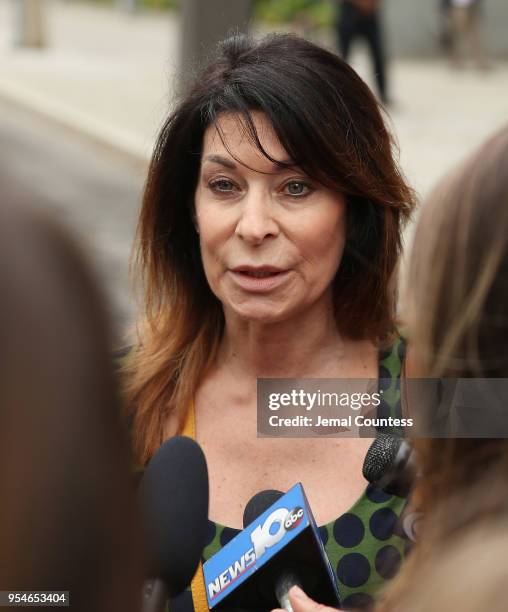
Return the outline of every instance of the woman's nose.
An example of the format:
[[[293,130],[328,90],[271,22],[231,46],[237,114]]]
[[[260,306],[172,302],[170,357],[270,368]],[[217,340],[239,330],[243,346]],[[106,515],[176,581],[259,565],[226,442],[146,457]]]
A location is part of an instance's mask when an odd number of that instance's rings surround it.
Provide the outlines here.
[[[270,237],[275,237],[279,232],[279,228],[277,223],[273,217],[272,203],[269,195],[254,191],[246,195],[241,204],[240,215],[236,228],[235,233],[238,237],[247,242],[252,244],[259,245],[266,239]]]

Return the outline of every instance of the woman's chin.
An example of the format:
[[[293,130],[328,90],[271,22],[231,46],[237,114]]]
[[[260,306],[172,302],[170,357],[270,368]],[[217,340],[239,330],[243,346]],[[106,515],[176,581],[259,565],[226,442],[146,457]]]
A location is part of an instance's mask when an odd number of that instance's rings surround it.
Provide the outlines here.
[[[231,304],[228,309],[234,316],[239,318],[244,321],[263,324],[273,324],[282,322],[288,319],[290,315],[288,309],[276,308],[261,304],[254,304],[244,305]]]

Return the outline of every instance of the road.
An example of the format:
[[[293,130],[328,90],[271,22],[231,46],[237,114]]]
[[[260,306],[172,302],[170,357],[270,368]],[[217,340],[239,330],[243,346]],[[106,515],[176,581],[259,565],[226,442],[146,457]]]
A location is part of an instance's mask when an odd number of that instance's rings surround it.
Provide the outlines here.
[[[132,320],[135,310],[131,294],[128,272],[128,264],[146,169],[144,165],[116,151],[109,149],[33,113],[0,99],[0,180],[2,199],[27,203],[45,210],[70,229],[93,265],[105,289],[109,302],[115,335],[120,334]]]

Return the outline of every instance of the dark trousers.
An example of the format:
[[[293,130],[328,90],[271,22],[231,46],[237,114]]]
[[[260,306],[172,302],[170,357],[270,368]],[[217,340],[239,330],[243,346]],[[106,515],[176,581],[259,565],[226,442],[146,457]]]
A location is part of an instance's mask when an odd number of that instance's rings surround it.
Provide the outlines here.
[[[348,61],[351,45],[355,38],[364,38],[368,45],[373,62],[376,81],[380,98],[383,102],[387,102],[387,94],[386,71],[382,35],[379,16],[377,12],[371,15],[366,15],[352,5],[347,2],[343,2],[337,27],[339,49],[344,60]]]

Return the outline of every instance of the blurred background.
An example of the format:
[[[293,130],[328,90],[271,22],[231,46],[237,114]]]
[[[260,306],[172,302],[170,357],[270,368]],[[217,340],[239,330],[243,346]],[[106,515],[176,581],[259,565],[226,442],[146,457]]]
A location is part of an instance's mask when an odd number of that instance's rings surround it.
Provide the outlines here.
[[[103,278],[118,338],[132,320],[136,309],[128,276],[128,263],[146,170],[158,130],[177,96],[214,43],[230,31],[248,29],[256,35],[272,31],[295,31],[330,48],[340,49],[338,29],[344,4],[338,0],[0,0],[0,184],[5,200],[31,203],[50,211],[76,235]],[[427,196],[436,180],[480,142],[508,121],[508,2],[504,0],[482,0],[474,3],[474,19],[468,31],[450,0],[386,0],[375,4],[384,45],[388,86],[386,116],[399,148],[402,169],[421,198]],[[369,50],[363,39],[353,39],[349,61],[376,92]],[[411,243],[411,228],[407,231],[407,243]]]

